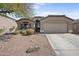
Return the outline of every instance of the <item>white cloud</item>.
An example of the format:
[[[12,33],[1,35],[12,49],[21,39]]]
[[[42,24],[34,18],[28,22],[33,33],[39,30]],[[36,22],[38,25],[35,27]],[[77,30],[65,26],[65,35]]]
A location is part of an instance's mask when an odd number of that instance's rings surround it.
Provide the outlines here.
[[[66,15],[69,17],[73,18],[74,19],[79,19],[79,14],[76,10],[76,12],[67,13]]]
[[[42,6],[48,4],[46,3],[37,3],[34,5],[41,5]]]
[[[39,7],[46,5],[46,3],[38,3],[34,4],[33,8],[37,10],[41,8]]]
[[[35,16],[41,16],[54,15],[65,15],[73,19],[79,19],[79,15],[78,11],[71,12],[69,13],[64,13],[66,12],[62,13],[58,12],[46,11],[44,11],[40,12],[42,11],[38,12],[37,13]]]
[[[36,10],[40,9],[40,6],[36,5],[35,5],[32,7]]]

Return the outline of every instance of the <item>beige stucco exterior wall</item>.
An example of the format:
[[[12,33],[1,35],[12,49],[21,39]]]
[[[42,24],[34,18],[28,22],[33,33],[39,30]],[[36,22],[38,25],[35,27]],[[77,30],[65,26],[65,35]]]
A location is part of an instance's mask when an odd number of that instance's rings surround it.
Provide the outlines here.
[[[69,19],[65,17],[46,17],[45,19],[41,21],[41,31],[42,33],[45,29],[45,24],[50,24],[50,23],[54,24],[55,23],[59,24],[62,23],[67,24],[68,28],[67,26],[68,30],[68,32],[72,32],[72,20]],[[51,27],[50,29],[52,29]],[[52,25],[51,24],[51,26],[52,26]]]
[[[73,23],[73,33],[75,33],[79,34],[79,22],[75,22],[77,23]]]

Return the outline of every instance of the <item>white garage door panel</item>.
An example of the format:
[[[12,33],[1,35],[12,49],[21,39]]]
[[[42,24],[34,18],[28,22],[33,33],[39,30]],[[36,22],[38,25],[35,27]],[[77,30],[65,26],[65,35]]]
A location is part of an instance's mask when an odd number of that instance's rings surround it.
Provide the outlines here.
[[[67,32],[67,24],[61,23],[53,23],[55,24],[51,23],[46,23],[45,26],[44,31],[48,33],[57,32],[55,33],[63,32]]]

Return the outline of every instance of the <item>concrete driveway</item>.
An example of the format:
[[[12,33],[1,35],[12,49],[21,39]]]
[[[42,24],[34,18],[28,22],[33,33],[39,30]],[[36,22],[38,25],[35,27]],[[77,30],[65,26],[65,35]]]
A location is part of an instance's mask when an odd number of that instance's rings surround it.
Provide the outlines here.
[[[51,45],[54,49],[56,53],[56,55],[63,56],[79,56],[79,35],[71,34],[45,34],[49,41]]]

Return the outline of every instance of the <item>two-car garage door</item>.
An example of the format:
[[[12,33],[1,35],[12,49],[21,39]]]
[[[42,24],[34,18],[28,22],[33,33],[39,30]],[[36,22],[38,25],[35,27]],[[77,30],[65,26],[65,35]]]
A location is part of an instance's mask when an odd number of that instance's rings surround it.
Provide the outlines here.
[[[67,32],[67,24],[63,23],[45,23],[44,26],[45,24],[44,28],[44,32],[49,33],[63,33]]]

